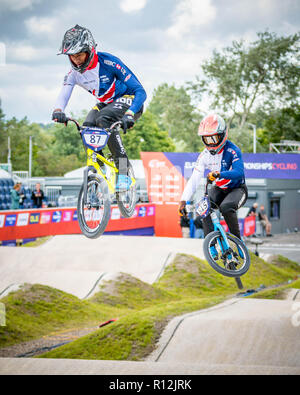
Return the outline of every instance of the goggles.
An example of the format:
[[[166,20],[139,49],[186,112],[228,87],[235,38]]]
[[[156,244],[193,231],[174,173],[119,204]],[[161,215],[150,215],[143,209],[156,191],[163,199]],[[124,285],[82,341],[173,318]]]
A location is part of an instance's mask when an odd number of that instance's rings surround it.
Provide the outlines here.
[[[209,136],[202,136],[203,142],[208,146],[213,146],[218,145],[222,138],[222,136],[218,134],[215,135]]]

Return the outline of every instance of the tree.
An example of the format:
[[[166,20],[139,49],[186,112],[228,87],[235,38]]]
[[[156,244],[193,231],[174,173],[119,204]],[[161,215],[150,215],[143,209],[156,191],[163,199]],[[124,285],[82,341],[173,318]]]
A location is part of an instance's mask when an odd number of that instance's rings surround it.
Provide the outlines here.
[[[196,77],[196,82],[188,82],[188,88],[197,99],[202,99],[205,94],[210,98],[211,107],[227,114],[231,121],[234,116],[238,118],[239,127],[244,127],[251,111],[262,102],[266,109],[288,106],[298,102],[300,77],[299,68],[299,52],[298,48],[300,35],[296,34],[285,37],[279,37],[274,33],[267,32],[257,33],[258,39],[246,46],[243,40],[233,42],[231,47],[227,47],[220,52],[214,50],[212,58],[201,65],[205,78]]]
[[[122,138],[127,154],[130,159],[140,159],[140,151],[155,152],[170,152],[175,151],[175,146],[171,138],[169,137],[167,132],[160,129],[155,119],[155,117],[148,109],[145,112],[135,125],[134,128],[130,129]]]
[[[200,115],[192,104],[191,102],[191,98],[187,93],[184,87],[177,88],[173,85],[169,86],[166,82],[158,86],[154,91],[153,97],[148,107],[149,111],[154,114],[159,127],[164,130],[168,131],[170,137],[171,137],[178,142],[184,142],[184,149],[188,151],[197,151],[200,147],[200,139],[195,139],[196,133],[200,120]]]
[[[278,143],[282,140],[300,141],[300,105],[295,105],[293,106],[284,108],[272,111],[270,114],[265,114],[264,120],[261,129],[258,129],[258,142],[264,146],[264,150],[268,152],[270,143]]]

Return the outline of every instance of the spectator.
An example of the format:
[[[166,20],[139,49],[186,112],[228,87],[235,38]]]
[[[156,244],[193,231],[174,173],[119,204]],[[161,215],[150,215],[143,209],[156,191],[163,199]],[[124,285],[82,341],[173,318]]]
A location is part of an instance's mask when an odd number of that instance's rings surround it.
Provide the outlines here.
[[[33,207],[36,208],[40,208],[42,207],[42,203],[44,198],[44,194],[40,187],[40,183],[37,183],[35,188],[32,192],[31,198],[33,202]]]
[[[19,209],[20,207],[20,203],[21,199],[20,195],[21,191],[21,183],[16,183],[11,191],[11,207],[9,207],[13,210]]]
[[[195,231],[195,238],[204,238],[204,234],[202,221],[201,217],[197,214],[197,215],[194,221]]]
[[[20,184],[21,186],[19,192],[20,197],[19,204],[20,204],[19,208],[22,209],[24,208],[24,202],[26,198],[24,186],[22,186],[22,184]]]
[[[185,215],[181,216],[180,217],[180,221],[179,221],[182,231],[182,237],[185,238],[190,238],[190,222],[189,218]]]
[[[256,201],[251,208],[250,208],[248,213],[247,216],[247,217],[250,216],[254,215],[257,216],[257,215],[256,211],[258,207],[258,203]]]
[[[260,208],[260,210],[258,214],[258,218],[260,222],[262,227],[266,233],[267,238],[272,236],[271,231],[271,223],[270,223],[266,214],[266,212],[264,208],[264,205],[261,205]]]

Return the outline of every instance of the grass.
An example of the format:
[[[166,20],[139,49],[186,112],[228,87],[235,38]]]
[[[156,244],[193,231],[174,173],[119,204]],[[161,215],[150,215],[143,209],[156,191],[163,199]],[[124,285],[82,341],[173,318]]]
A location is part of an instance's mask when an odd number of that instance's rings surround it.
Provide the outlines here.
[[[109,307],[104,304],[94,304],[87,301],[83,301],[72,295],[66,293],[54,288],[38,284],[32,285],[25,284],[20,290],[13,292],[1,299],[1,303],[4,303],[6,312],[6,326],[0,327],[0,348],[31,340],[36,339],[51,333],[66,329],[81,328],[87,325],[94,325],[111,318],[116,309]]]
[[[85,327],[89,325],[93,326],[109,319],[119,317],[117,321],[77,340],[42,355],[46,358],[106,359],[115,360],[142,360],[153,350],[165,325],[174,317],[182,314],[209,307],[235,295],[238,291],[234,280],[218,274],[204,261],[190,255],[178,254],[156,284],[149,285],[127,274],[121,274],[117,280],[105,283],[93,297],[84,301],[56,289],[40,285],[25,286],[20,290],[10,294],[0,301],[6,305],[6,327],[0,327],[0,348],[13,344],[41,337],[51,333],[68,329]],[[276,297],[287,287],[300,288],[300,280],[295,278],[300,274],[299,265],[279,256],[269,264],[251,253],[252,264],[249,271],[243,278],[245,289],[254,289],[263,284],[267,287],[274,287],[253,295],[255,297]]]
[[[273,299],[282,300],[286,299],[287,293],[287,292],[293,288],[298,289],[300,289],[300,280],[297,280],[287,284],[277,287],[270,289],[263,290],[258,293],[255,293],[250,296],[251,298],[268,299]]]
[[[53,237],[51,236],[46,236],[44,237],[40,237],[36,238],[36,240],[26,243],[20,246],[25,248],[28,247],[38,247],[42,245],[48,241]]]

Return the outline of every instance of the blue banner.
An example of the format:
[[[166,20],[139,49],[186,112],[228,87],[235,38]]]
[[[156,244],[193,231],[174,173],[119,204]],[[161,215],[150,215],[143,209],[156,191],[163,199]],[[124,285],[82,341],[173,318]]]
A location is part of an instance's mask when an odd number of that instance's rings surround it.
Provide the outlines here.
[[[245,178],[261,178],[284,179],[300,179],[300,154],[285,154],[263,153],[251,154],[253,153],[244,153],[243,156],[245,172]],[[187,179],[191,176],[193,168],[200,153],[171,153],[165,152],[164,154],[169,161],[180,171],[183,176]]]

